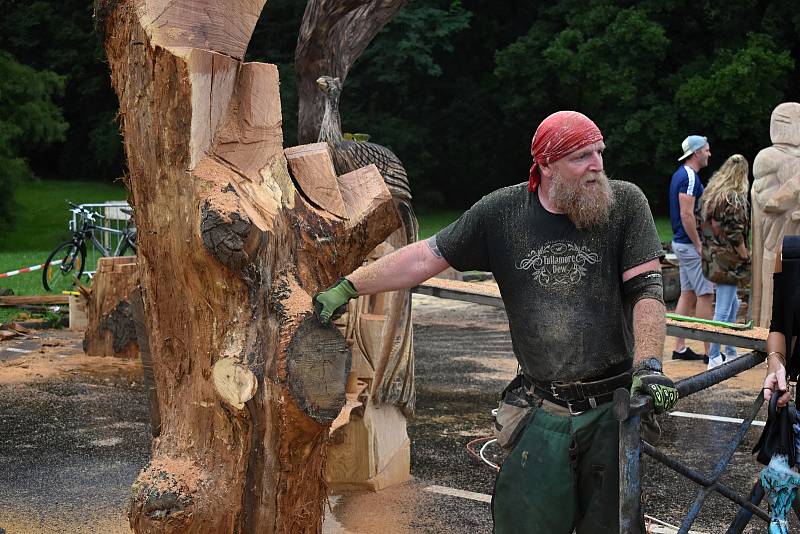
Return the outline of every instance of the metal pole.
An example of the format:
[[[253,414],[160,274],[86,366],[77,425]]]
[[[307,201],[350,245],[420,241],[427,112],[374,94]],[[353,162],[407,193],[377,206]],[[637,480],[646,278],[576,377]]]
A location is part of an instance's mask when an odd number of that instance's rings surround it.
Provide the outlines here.
[[[728,486],[718,482],[714,482],[704,475],[693,469],[689,468],[669,457],[648,443],[642,442],[642,451],[693,481],[705,487],[710,487],[725,497],[751,512],[755,515],[769,522],[770,518],[768,514],[745,499],[738,494]]]
[[[748,510],[741,507],[726,533],[727,534],[740,534],[748,524],[753,514]],[[760,479],[755,484],[749,496],[749,501],[753,504],[757,506],[761,503],[765,495]]]
[[[641,506],[641,449],[640,428],[641,419],[639,415],[633,415],[620,422],[619,437],[619,534],[641,534],[643,521]]]
[[[743,355],[714,369],[700,373],[691,377],[681,380],[675,383],[681,399],[719,383],[759,364],[766,358],[766,353],[755,351]],[[629,414],[640,414],[651,411],[653,407],[652,399],[648,396],[636,396],[630,400]]]
[[[759,364],[766,358],[766,354],[758,351],[755,351],[745,354],[733,360],[713,369],[685,379],[677,382],[676,386],[679,391],[681,398],[685,397],[719,383]]]
[[[716,489],[718,480],[725,470],[729,463],[731,458],[741,443],[764,402],[763,389],[755,401],[748,416],[740,425],[733,439],[727,446],[722,456],[708,479],[712,484],[708,486],[704,486],[698,493],[693,503],[677,534],[684,534],[688,533],[691,526],[699,514],[704,501],[709,494]]]

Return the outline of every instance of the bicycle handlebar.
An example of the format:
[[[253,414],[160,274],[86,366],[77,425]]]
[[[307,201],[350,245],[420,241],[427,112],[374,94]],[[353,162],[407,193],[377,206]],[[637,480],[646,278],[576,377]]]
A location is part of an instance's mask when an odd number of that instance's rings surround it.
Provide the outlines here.
[[[68,200],[67,201],[68,205],[73,209],[69,210],[76,214],[81,213],[85,214],[86,218],[93,222],[94,222],[95,218],[100,217],[100,214],[91,210],[75,204]]]

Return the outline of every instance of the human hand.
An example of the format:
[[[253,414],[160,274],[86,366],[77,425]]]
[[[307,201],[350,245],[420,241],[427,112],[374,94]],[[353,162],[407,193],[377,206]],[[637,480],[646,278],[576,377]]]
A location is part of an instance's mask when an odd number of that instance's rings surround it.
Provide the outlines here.
[[[784,366],[779,363],[774,370],[766,375],[763,387],[764,389],[764,396],[765,402],[769,402],[772,396],[775,391],[783,391],[777,402],[778,406],[782,407],[787,405],[791,398],[787,385],[786,374],[786,370]]]
[[[647,395],[652,398],[656,413],[662,413],[673,408],[679,399],[679,393],[673,381],[662,372],[661,362],[655,358],[649,358],[639,363],[634,370],[631,388],[631,395]]]
[[[348,301],[359,296],[359,294],[350,281],[345,278],[340,278],[337,283],[314,296],[313,301],[315,313],[322,324],[326,324],[338,318],[344,313]]]
[[[702,245],[700,244],[695,244],[694,247],[698,255],[702,257]]]

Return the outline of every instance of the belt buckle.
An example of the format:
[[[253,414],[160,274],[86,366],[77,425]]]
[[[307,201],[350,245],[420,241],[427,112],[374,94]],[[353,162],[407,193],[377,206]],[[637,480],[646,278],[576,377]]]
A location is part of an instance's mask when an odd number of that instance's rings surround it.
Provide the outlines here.
[[[572,402],[570,401],[566,401],[567,405],[567,407],[571,416],[577,416],[582,414],[585,413],[585,409],[584,411],[574,411],[572,407]]]
[[[575,416],[585,413],[590,410],[576,411],[573,410],[571,401],[566,401],[567,405],[570,415]],[[590,405],[590,409],[596,409],[597,403],[595,397],[588,397],[588,401]]]

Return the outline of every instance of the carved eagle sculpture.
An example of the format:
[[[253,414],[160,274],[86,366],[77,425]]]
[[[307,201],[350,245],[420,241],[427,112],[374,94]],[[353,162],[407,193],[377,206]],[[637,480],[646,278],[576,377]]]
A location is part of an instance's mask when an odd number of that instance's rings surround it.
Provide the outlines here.
[[[327,142],[331,149],[337,173],[341,175],[369,164],[375,164],[393,196],[396,200],[410,201],[411,195],[409,181],[403,165],[398,157],[389,149],[381,145],[365,141],[357,141],[345,139],[342,134],[339,110],[339,101],[342,89],[341,79],[327,76],[323,76],[315,80],[326,97],[325,109],[317,142]]]
[[[328,143],[337,174],[342,175],[370,164],[375,164],[393,197],[403,224],[403,236],[400,242],[394,241],[392,248],[417,241],[418,224],[411,202],[411,194],[409,182],[405,169],[398,157],[386,147],[370,142],[345,139],[342,134],[339,106],[342,84],[339,78],[323,76],[316,80],[325,96],[326,101],[318,141]],[[410,295],[407,291],[403,298],[394,300],[392,309],[383,310],[390,325],[390,332],[399,332],[399,343],[393,342],[376,350],[358,343],[374,366],[375,374],[372,395],[377,401],[395,404],[406,413],[412,412],[415,400],[413,361],[413,348],[411,328],[411,302]],[[360,320],[355,319],[355,336],[360,339]],[[387,339],[396,340],[394,334]]]

